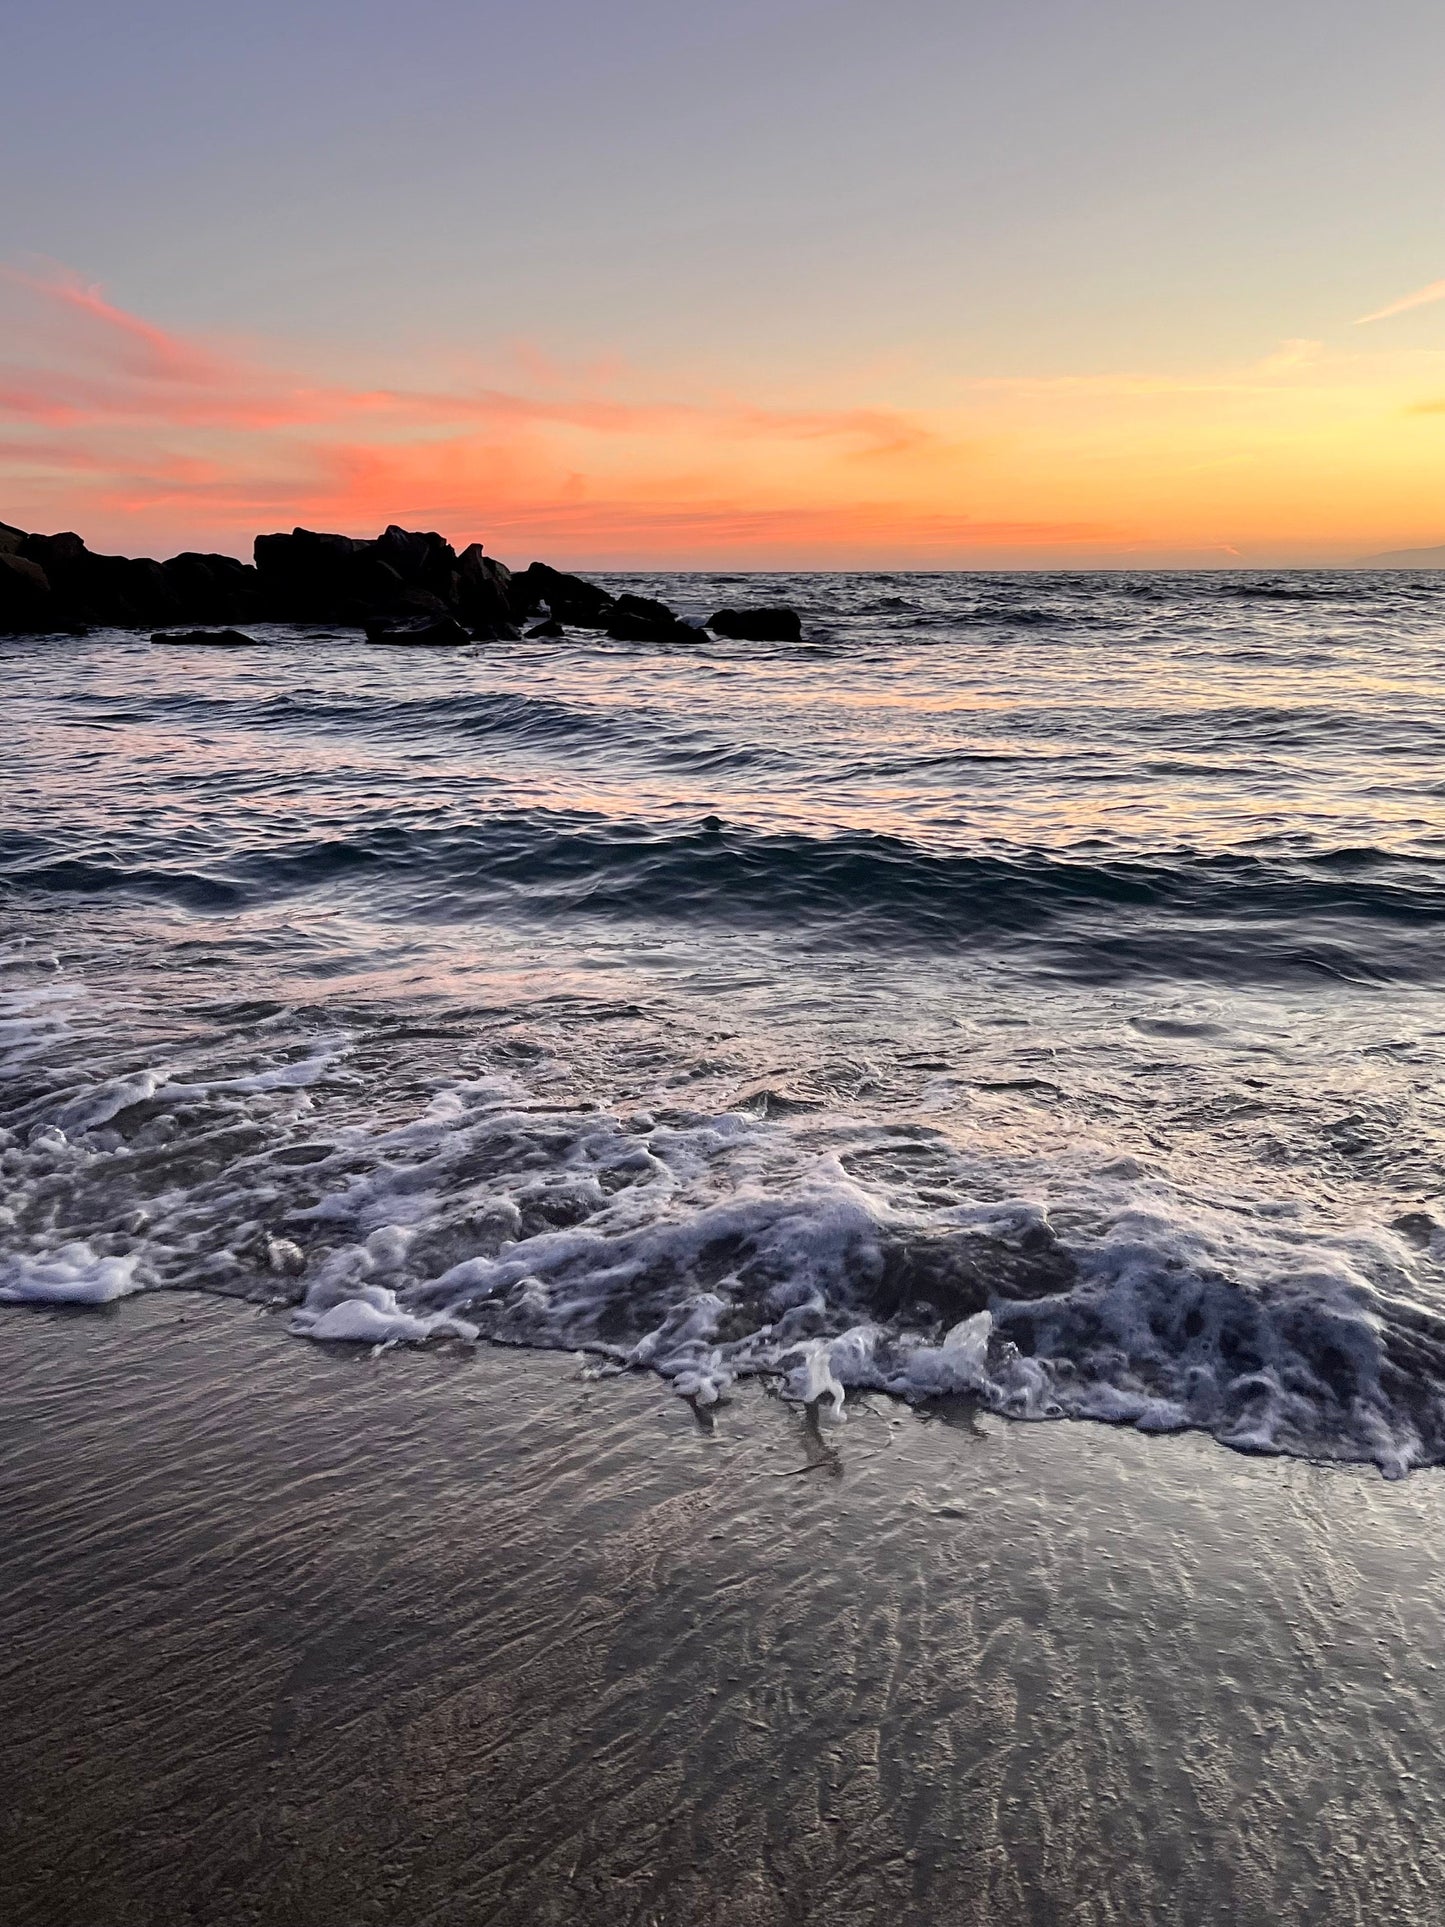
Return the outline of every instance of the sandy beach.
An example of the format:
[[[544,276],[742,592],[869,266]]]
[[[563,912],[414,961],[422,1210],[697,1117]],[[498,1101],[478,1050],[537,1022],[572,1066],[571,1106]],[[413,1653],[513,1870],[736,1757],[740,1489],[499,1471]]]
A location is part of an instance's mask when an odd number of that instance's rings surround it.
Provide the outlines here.
[[[7,12],[0,210],[0,1927],[1445,1927],[1445,519],[1444,6],[856,4],[849,0],[443,0],[426,7],[68,3]]]
[[[1445,1486],[1430,1472],[1391,1486],[1371,1471],[1234,1457],[1209,1441],[915,1412],[875,1399],[823,1430],[754,1386],[720,1408],[710,1429],[650,1377],[587,1382],[575,1357],[496,1350],[357,1357],[301,1344],[256,1308],[177,1293],[88,1314],[8,1311],[0,1322],[8,1394],[3,1418],[4,1812],[0,1880],[9,1927],[103,1927],[571,1922],[747,1927],[800,1922],[1230,1923],[1434,1921],[1445,1856],[1437,1759]]]

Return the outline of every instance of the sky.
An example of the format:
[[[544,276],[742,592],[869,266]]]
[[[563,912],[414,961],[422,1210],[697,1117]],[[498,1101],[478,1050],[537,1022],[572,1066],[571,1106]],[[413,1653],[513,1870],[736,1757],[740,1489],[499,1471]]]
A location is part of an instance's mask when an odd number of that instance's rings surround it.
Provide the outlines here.
[[[1445,541],[1445,11],[1438,0],[950,0],[565,0],[197,6],[194,0],[0,0],[7,83],[0,170],[0,519],[133,554],[208,547],[245,555],[255,531],[303,525],[372,534],[390,520],[573,567],[1098,567],[1311,565]]]

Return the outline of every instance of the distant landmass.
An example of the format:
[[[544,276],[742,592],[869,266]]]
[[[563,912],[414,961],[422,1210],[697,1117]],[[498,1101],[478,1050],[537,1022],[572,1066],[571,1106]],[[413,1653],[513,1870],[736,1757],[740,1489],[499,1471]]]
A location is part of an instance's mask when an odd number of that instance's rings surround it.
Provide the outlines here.
[[[1445,568],[1445,544],[1437,546],[1380,553],[1362,558],[1358,566],[1366,568],[1393,569],[1430,569]]]

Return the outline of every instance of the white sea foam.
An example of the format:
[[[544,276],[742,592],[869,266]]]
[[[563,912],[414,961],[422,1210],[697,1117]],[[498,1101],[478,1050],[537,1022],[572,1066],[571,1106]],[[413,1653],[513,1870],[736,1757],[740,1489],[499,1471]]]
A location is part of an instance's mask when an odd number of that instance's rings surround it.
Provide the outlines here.
[[[391,1345],[399,1343],[420,1343],[434,1337],[447,1336],[474,1343],[479,1335],[476,1327],[442,1312],[420,1316],[403,1310],[394,1291],[375,1285],[361,1285],[355,1293],[322,1312],[298,1310],[291,1321],[292,1331],[319,1341]]]
[[[85,1241],[72,1241],[48,1253],[18,1254],[0,1260],[0,1302],[11,1303],[101,1305],[143,1289],[143,1281],[136,1276],[136,1256],[110,1257],[99,1255]]]
[[[1436,1317],[1439,1242],[1423,1230],[1316,1223],[1289,1198],[1184,1187],[1119,1154],[1003,1156],[921,1120],[910,1126],[824,1111],[774,1119],[745,1112],[548,1109],[545,1076],[454,1078],[385,1123],[368,1118],[341,1038],[298,1040],[283,1030],[246,1068],[148,1064],[89,1082],[60,1076],[0,1143],[0,1301],[95,1304],[150,1287],[188,1285],[299,1299],[291,1329],[312,1340],[381,1346],[484,1339],[581,1351],[615,1369],[650,1369],[699,1406],[717,1404],[739,1377],[764,1373],[822,1417],[843,1418],[849,1392],[881,1391],[914,1401],[962,1396],[1015,1418],[1088,1417],[1157,1431],[1199,1426],[1239,1449],[1370,1458],[1392,1474],[1445,1456],[1445,1327]],[[929,1185],[920,1191],[909,1160],[927,1155]]]

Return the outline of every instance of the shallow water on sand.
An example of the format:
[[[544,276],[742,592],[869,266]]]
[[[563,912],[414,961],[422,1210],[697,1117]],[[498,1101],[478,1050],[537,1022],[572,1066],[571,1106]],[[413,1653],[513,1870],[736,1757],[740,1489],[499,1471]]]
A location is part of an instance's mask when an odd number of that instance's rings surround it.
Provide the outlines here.
[[[213,1927],[534,1927],[799,1927],[932,1927],[1434,1927],[1445,1861],[1438,1735],[1445,1612],[1445,1485],[1428,1476],[1389,1486],[1365,1470],[1230,1458],[1200,1439],[1008,1424],[959,1402],[919,1413],[867,1397],[834,1429],[747,1384],[710,1431],[648,1377],[588,1384],[565,1357],[477,1352],[379,1359],[288,1342],[282,1314],[155,1294],[97,1314],[0,1312],[7,1381],[0,1431],[6,1718],[0,1725],[0,1877],[8,1927],[166,1927],[193,1918]]]
[[[831,1412],[850,1389],[972,1396],[999,1413],[1201,1428],[1240,1448],[1372,1460],[1391,1473],[1445,1458],[1445,1022],[1439,997],[1445,906],[1445,577],[1214,576],[633,578],[691,615],[728,601],[792,600],[805,612],[802,646],[705,641],[666,651],[594,638],[430,654],[367,649],[349,632],[271,632],[256,652],[184,655],[120,633],[7,642],[7,807],[0,831],[0,1297],[91,1302],[172,1285],[289,1301],[298,1332],[323,1340],[496,1340],[585,1348],[599,1372],[649,1365],[704,1407],[751,1373]]]

